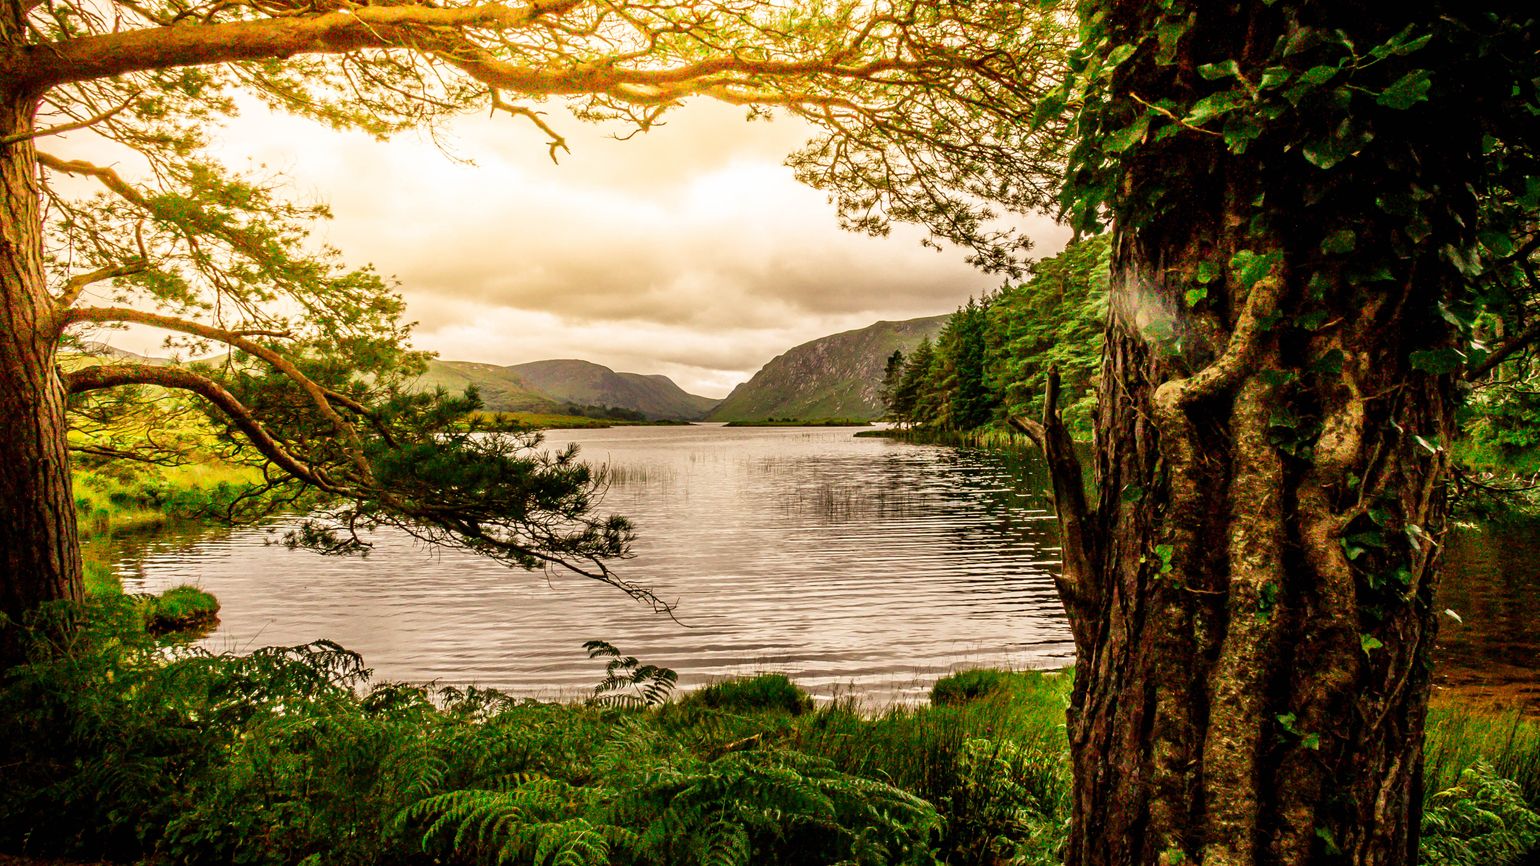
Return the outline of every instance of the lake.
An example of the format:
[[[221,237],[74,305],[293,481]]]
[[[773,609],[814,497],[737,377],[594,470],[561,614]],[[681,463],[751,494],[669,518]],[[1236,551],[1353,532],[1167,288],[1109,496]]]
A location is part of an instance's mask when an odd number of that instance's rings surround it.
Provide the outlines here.
[[[647,663],[675,668],[684,688],[735,673],[784,670],[817,696],[848,694],[881,701],[914,699],[945,671],[963,666],[1062,667],[1072,663],[1072,647],[1049,573],[1058,561],[1056,526],[1037,477],[1004,455],[855,437],[851,428],[737,428],[697,425],[550,431],[548,445],[577,443],[585,460],[610,465],[612,481],[602,509],[630,516],[639,531],[633,559],[615,565],[617,573],[677,603],[675,622],[607,587],[565,574],[515,571],[457,551],[424,549],[402,533],[381,530],[367,558],[325,557],[276,544],[289,524],[167,537],[120,547],[114,566],[129,591],[158,591],[184,582],[202,586],[222,600],[221,626],[204,641],[213,650],[241,650],[328,638],[361,653],[380,679],[483,685],[541,698],[579,695],[603,676],[602,664],[587,660],[582,642],[601,638]]]
[[[579,696],[602,677],[602,665],[587,659],[581,645],[588,639],[605,639],[644,662],[674,668],[684,688],[733,674],[783,670],[820,698],[848,694],[873,702],[920,699],[940,673],[962,667],[1057,668],[1072,663],[1072,646],[1049,574],[1058,564],[1057,533],[1038,464],[1018,456],[856,437],[850,428],[736,428],[696,425],[549,432],[549,446],[577,443],[587,461],[610,465],[612,480],[603,508],[632,517],[639,532],[634,558],[616,565],[617,573],[677,603],[677,622],[604,586],[566,575],[514,571],[461,552],[425,549],[400,532],[380,531],[368,558],[325,557],[280,546],[288,521],[233,531],[201,531],[118,543],[114,567],[131,593],[196,583],[220,597],[222,624],[203,643],[213,650],[242,650],[328,638],[362,654],[381,679],[481,685],[545,699]],[[1540,643],[1535,626],[1540,587],[1540,531],[1482,526],[1449,536],[1440,605],[1459,617],[1440,614],[1439,689],[1540,711]]]

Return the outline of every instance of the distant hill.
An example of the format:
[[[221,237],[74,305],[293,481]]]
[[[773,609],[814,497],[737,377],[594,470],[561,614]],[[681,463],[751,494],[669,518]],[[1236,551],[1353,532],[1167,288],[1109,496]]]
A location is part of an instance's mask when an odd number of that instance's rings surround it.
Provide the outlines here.
[[[707,421],[761,420],[769,418],[821,419],[826,418],[876,419],[883,414],[880,391],[887,358],[898,348],[908,354],[925,337],[935,338],[949,316],[943,315],[895,322],[881,321],[865,328],[827,336],[798,346],[771,360],[747,382],[740,385],[707,416]]]
[[[650,420],[700,420],[718,401],[685,392],[667,376],[620,373],[600,365],[580,360],[550,360],[505,367],[478,362],[430,361],[428,372],[419,381],[419,388],[441,387],[457,393],[474,384],[489,411],[560,413],[565,405],[610,407],[638,412]]]
[[[651,419],[674,419],[699,420],[720,401],[687,393],[666,376],[618,372],[588,361],[568,359],[533,362],[504,368],[537,390],[560,401],[584,405],[599,405],[624,408],[640,411]]]
[[[474,362],[432,360],[427,371],[417,382],[419,389],[428,390],[440,387],[452,393],[461,393],[471,386],[476,387],[485,406],[489,411],[553,413],[557,411],[561,401],[538,391],[510,372],[509,368]]]

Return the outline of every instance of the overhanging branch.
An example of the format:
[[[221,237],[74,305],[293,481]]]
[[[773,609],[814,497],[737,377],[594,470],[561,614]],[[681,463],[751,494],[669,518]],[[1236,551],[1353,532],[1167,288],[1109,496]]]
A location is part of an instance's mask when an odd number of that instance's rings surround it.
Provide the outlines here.
[[[324,471],[306,464],[295,457],[261,425],[248,407],[221,385],[213,380],[182,368],[129,364],[113,364],[86,367],[64,375],[68,393],[75,394],[130,385],[151,385],[198,394],[221,411],[262,455],[289,474],[324,491],[336,493],[344,492],[326,476]]]

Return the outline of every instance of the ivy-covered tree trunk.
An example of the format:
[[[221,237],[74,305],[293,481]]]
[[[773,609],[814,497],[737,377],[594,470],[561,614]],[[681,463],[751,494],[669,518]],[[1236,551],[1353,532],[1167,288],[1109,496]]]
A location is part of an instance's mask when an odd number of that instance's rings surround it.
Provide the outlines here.
[[[1190,4],[1117,0],[1086,3],[1079,144],[1069,191],[1082,219],[1111,216],[1114,249],[1095,441],[1096,502],[1085,504],[1072,449],[1055,412],[1017,424],[1035,435],[1053,463],[1066,553],[1061,588],[1078,643],[1077,679],[1068,720],[1075,779],[1070,865],[1415,863],[1420,819],[1423,725],[1428,697],[1438,555],[1446,518],[1445,482],[1453,423],[1456,324],[1468,316],[1483,149],[1482,100],[1507,84],[1483,85],[1461,39],[1474,32],[1440,4]]]
[[[64,386],[55,369],[58,340],[57,309],[47,291],[42,268],[42,232],[33,143],[16,137],[31,131],[36,100],[0,89],[0,139],[14,138],[0,147],[0,455],[0,498],[7,519],[0,521],[0,613],[13,623],[46,601],[81,598],[82,588],[80,554],[68,461]],[[20,649],[15,627],[0,629],[0,666],[15,660]]]

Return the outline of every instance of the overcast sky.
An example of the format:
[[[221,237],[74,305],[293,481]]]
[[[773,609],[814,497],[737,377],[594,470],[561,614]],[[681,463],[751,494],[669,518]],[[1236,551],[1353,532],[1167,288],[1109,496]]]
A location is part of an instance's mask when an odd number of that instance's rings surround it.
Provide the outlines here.
[[[354,265],[369,263],[398,280],[416,327],[415,344],[448,359],[510,364],[552,358],[584,358],[623,371],[666,374],[691,392],[719,398],[778,353],[807,340],[872,323],[948,312],[1001,280],[968,268],[959,249],[938,252],[920,247],[921,231],[901,226],[880,240],[841,231],[825,195],[798,184],[782,161],[807,138],[799,121],[744,122],[742,109],[697,102],[677,111],[667,125],[624,142],[605,129],[552,115],[573,150],[553,166],[542,134],[520,119],[468,117],[455,122],[443,147],[415,133],[380,142],[362,134],[340,133],[302,119],[249,108],[220,135],[217,151],[235,169],[257,164],[290,178],[300,199],[329,202],[335,217],[317,231]],[[1060,249],[1068,233],[1041,217],[1027,223],[1041,256]]]

